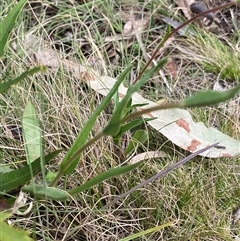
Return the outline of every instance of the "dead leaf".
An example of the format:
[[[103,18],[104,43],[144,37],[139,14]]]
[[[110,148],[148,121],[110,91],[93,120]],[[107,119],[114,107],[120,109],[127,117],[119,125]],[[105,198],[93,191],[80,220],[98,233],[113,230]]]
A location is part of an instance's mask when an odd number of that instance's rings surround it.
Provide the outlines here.
[[[167,156],[166,153],[165,153],[161,151],[160,152],[150,151],[151,152],[146,152],[138,154],[132,158],[130,160],[130,164],[134,164],[138,162],[140,162],[144,160],[156,158],[165,158]]]
[[[15,214],[23,216],[27,215],[31,211],[33,207],[33,203],[32,202],[28,203],[27,204],[28,197],[29,196],[25,193],[21,191],[20,191],[19,195],[15,201],[13,206],[12,209],[12,213]],[[23,206],[28,206],[26,210],[22,212],[22,211],[18,210],[22,207],[25,207]]]
[[[177,77],[177,68],[174,60],[170,60],[172,61],[168,62],[165,66],[168,71],[169,72],[172,79],[176,79]]]
[[[189,26],[186,26],[182,27],[182,28],[178,30],[178,34],[182,36],[187,36],[189,34],[194,36],[197,34],[193,34],[195,33],[190,29],[189,30]],[[177,28],[183,23],[180,23],[180,22],[170,19],[172,18],[166,17],[162,18],[163,21],[171,26],[176,29]]]
[[[56,69],[59,67],[59,62],[57,53],[53,50],[48,42],[42,39],[30,34],[28,34],[25,39],[24,42],[26,50],[26,53],[28,53],[28,57],[33,61],[38,63],[36,64],[44,65]]]
[[[176,2],[179,7],[183,12],[186,18],[189,19],[191,18],[191,13],[190,6],[193,2],[194,4],[194,0],[176,0]]]
[[[148,122],[154,129],[165,136],[175,144],[183,149],[193,152],[200,150],[216,142],[220,142],[221,148],[213,148],[202,153],[200,155],[214,158],[239,156],[240,149],[239,151],[240,142],[226,135],[212,127],[208,128],[201,122],[195,123],[187,110],[179,109],[172,109],[160,110],[143,115],[143,117],[154,117],[157,118]],[[85,81],[89,86],[97,92],[105,96],[109,93],[116,81],[116,79],[106,76],[102,76],[97,72],[88,67],[88,68],[81,65],[76,62],[65,59],[64,60],[60,60],[61,66],[69,71],[77,78],[81,81]],[[134,93],[132,96],[132,104],[141,104],[146,103],[147,105],[140,108],[150,108],[159,104],[143,98],[139,93]],[[121,100],[126,95],[127,89],[121,84],[118,90],[118,94]],[[40,52],[42,46],[38,46]],[[55,62],[53,60],[50,64]]]
[[[49,51],[49,49],[45,50],[37,50],[39,51],[35,54],[36,60],[37,58],[37,63],[40,65],[46,65],[48,67],[54,68],[58,68],[59,64],[59,63],[56,53],[53,51]]]
[[[134,15],[134,11],[132,10],[131,9],[130,13],[126,19],[127,20],[123,28],[123,33],[124,35],[129,34],[133,34],[134,36],[137,32],[139,35],[142,31],[146,30],[149,24],[149,17],[147,17],[136,19],[136,17]]]
[[[146,30],[149,24],[149,17],[144,17],[146,18],[137,19],[139,20],[134,20],[133,24],[133,28],[135,34],[137,32],[140,33],[145,30]]]
[[[126,22],[123,28],[123,33],[124,35],[129,34],[132,32],[133,26],[133,22],[130,20]]]
[[[143,117],[155,117],[156,119],[148,122],[154,129],[165,136],[171,141],[175,144],[183,149],[193,152],[200,150],[216,142],[220,142],[221,148],[213,148],[200,154],[200,155],[209,157],[213,158],[238,156],[240,143],[239,141],[224,134],[216,129],[212,127],[207,127],[201,122],[195,123],[192,118],[189,111],[176,108],[172,109],[161,110],[153,112],[143,115]],[[105,76],[100,79],[93,80],[88,83],[94,90],[103,95],[106,95],[112,88],[116,81],[117,80],[112,78]],[[146,108],[154,106],[158,104],[144,98],[138,93],[133,93],[132,100],[133,104],[147,103],[149,105],[140,108]],[[120,85],[119,90],[119,96],[125,96],[127,89],[122,85]]]

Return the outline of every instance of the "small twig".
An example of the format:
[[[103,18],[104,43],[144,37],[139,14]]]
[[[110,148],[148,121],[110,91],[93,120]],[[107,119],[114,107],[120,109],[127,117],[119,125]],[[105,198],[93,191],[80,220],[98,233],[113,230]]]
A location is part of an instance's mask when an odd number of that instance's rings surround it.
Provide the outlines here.
[[[69,158],[67,161],[66,165],[64,165],[55,178],[50,184],[49,187],[54,187],[60,179],[64,174],[67,169],[71,166],[76,158],[79,157],[84,150],[105,135],[103,133],[101,130],[99,133],[82,146],[75,152]]]
[[[170,166],[161,171],[155,175],[139,184],[128,191],[115,198],[110,202],[103,207],[102,210],[103,210],[109,207],[130,194],[134,192],[138,189],[141,188],[151,182],[155,181],[155,180],[163,177],[171,171],[184,164],[196,156],[218,145],[219,143],[218,141],[217,143],[210,145],[193,153]]]

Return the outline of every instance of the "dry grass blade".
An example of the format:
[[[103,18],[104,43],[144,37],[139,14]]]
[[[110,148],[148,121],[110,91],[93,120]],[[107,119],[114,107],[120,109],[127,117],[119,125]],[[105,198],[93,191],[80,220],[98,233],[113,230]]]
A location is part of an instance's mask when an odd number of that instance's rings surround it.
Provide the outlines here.
[[[109,203],[102,208],[103,209],[105,209],[111,206],[116,203],[120,200],[126,197],[130,194],[134,192],[138,189],[142,187],[143,187],[151,182],[155,181],[155,180],[165,176],[166,175],[171,171],[182,165],[183,165],[201,153],[202,153],[208,150],[217,146],[218,146],[219,143],[216,143],[197,151],[182,159],[176,163],[161,171],[152,177],[139,184],[133,188],[117,197]]]
[[[159,151],[161,152],[149,151],[147,152],[141,153],[134,156],[135,157],[130,157],[129,163],[132,164],[143,161],[144,160],[155,158],[159,158],[162,157],[160,158],[166,157],[166,153]],[[129,160],[125,161],[128,162],[128,161]]]

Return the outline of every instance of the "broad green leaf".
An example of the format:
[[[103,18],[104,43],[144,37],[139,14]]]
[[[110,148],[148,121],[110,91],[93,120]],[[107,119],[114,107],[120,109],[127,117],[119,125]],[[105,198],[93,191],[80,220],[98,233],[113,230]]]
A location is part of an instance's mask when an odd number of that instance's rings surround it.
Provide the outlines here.
[[[74,162],[68,163],[68,161],[80,147],[84,145],[88,137],[97,118],[102,111],[108,104],[111,100],[114,94],[117,92],[118,88],[125,78],[128,73],[129,73],[131,66],[129,66],[119,77],[115,84],[108,94],[97,108],[83,127],[70,149],[65,156],[60,166],[60,173],[63,169],[64,174],[69,174],[73,172],[78,162],[79,158],[75,158]]]
[[[100,174],[86,182],[82,185],[76,188],[69,191],[70,196],[71,195],[75,195],[89,189],[95,185],[99,184],[108,179],[112,177],[116,177],[117,176],[128,172],[134,169],[140,165],[142,163],[140,162],[130,165],[123,166],[110,169],[109,170],[105,172]]]
[[[34,240],[29,237],[29,232],[14,228],[15,227],[12,227],[5,222],[6,219],[11,217],[11,213],[0,212],[0,241],[11,241],[15,240],[20,241],[32,241]]]
[[[34,195],[36,198],[45,200],[49,199],[59,201],[65,201],[69,198],[69,194],[65,191],[61,189],[53,187],[41,186],[33,184],[35,183],[30,183],[32,184],[23,187],[22,189],[24,192],[28,192]]]
[[[24,185],[32,179],[32,178],[29,165],[24,165],[26,166],[17,169],[13,171],[5,173],[1,173],[0,178],[0,192],[8,192]],[[34,175],[41,169],[40,158],[39,158],[30,164]],[[49,154],[45,157],[45,163],[47,163],[61,152],[60,149]]]
[[[40,66],[36,67],[26,71],[18,77],[16,79],[10,80],[6,82],[0,83],[0,93],[4,92],[6,90],[12,85],[16,84],[25,78],[29,76],[31,76],[36,73],[40,71],[42,71],[46,70],[46,67],[44,66]]]
[[[237,85],[237,86],[229,90],[223,91],[224,92],[212,91],[201,91],[183,101],[181,104],[182,107],[199,107],[208,105],[212,105],[229,100],[229,99],[234,97],[236,94],[240,92],[240,84]]]
[[[125,238],[118,240],[121,241],[129,241],[134,239],[137,238],[141,237],[145,235],[150,234],[163,229],[163,228],[172,226],[173,224],[173,222],[168,222],[170,223],[166,223],[162,225],[154,227],[155,228],[151,228],[140,232],[129,236]]]
[[[8,14],[7,17],[5,17],[3,21],[0,22],[0,57],[4,54],[4,50],[11,33],[15,25],[17,18],[25,4],[26,4],[27,0],[22,0],[12,8]]]
[[[142,144],[144,144],[148,139],[148,135],[146,131],[144,130],[139,130],[135,132],[127,147],[124,152],[125,155],[128,155],[129,154],[137,148]]]
[[[35,160],[41,155],[42,143],[42,132],[40,128],[39,121],[36,113],[35,108],[31,102],[28,102],[28,103],[24,110],[22,121],[22,125],[24,144],[26,155],[28,165],[29,164]]]
[[[136,84],[129,87],[125,96],[116,108],[115,112],[113,113],[112,117],[107,125],[104,129],[103,131],[104,135],[109,135],[113,136],[117,134],[119,132],[120,126],[120,122],[128,102],[131,97],[145,82],[149,80],[149,79],[159,68],[163,67],[166,62],[167,62],[168,58],[164,58],[153,68],[145,73],[143,76]]]

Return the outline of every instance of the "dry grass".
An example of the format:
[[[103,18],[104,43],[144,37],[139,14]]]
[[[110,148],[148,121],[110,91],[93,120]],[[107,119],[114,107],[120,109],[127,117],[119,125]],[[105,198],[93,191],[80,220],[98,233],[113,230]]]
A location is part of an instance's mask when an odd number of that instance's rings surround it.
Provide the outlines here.
[[[199,157],[163,178],[137,191],[107,212],[98,212],[100,208],[115,196],[128,190],[137,184],[155,174],[166,166],[187,155],[187,153],[155,133],[149,127],[144,126],[149,132],[149,138],[146,150],[165,150],[166,158],[149,160],[130,174],[111,179],[96,187],[75,197],[69,202],[50,202],[36,203],[36,211],[28,217],[15,217],[15,225],[36,232],[37,240],[117,240],[170,221],[175,221],[175,225],[153,234],[145,236],[137,240],[232,240],[231,221],[231,212],[239,206],[239,158],[213,160]],[[159,1],[91,1],[58,1],[56,8],[52,2],[44,1],[33,3],[26,8],[15,32],[18,49],[12,49],[7,54],[6,61],[0,63],[3,70],[9,70],[2,78],[7,79],[18,74],[27,67],[33,64],[21,47],[21,39],[29,32],[51,43],[64,57],[77,59],[82,63],[89,63],[101,73],[116,77],[129,63],[133,63],[132,75],[125,84],[129,84],[142,68],[145,61],[142,51],[135,37],[130,36],[119,37],[131,9],[133,9],[136,19],[146,15],[151,20],[147,29],[143,30],[142,37],[146,52],[151,54],[168,28],[160,19],[168,13],[171,17],[178,12],[173,4],[166,0],[159,5]],[[37,110],[44,134],[46,152],[62,148],[66,151],[70,147],[80,130],[102,98],[61,68],[57,74],[40,74],[19,84],[0,97],[0,114],[2,118],[2,126],[19,122],[27,102],[32,101]],[[165,68],[163,73],[167,76],[167,81],[174,91],[170,92],[158,75],[141,90],[148,98],[157,100],[161,98],[174,99],[181,99],[201,89],[211,89],[218,76],[211,61],[217,60],[207,54],[209,43],[193,45],[186,39],[176,37],[172,43],[158,59],[167,54],[174,59],[177,74],[174,78],[169,68]],[[70,188],[75,187],[100,173],[120,164],[120,160],[114,153],[114,145],[109,137],[99,141],[89,148],[81,159],[75,172],[59,185]],[[208,125],[212,125],[211,119],[218,119],[218,129],[239,140],[239,115],[234,119],[221,109],[215,108],[192,110],[195,120],[202,120]],[[24,159],[22,142],[11,140],[3,131],[0,136],[2,150],[1,161],[15,162]],[[92,131],[92,136],[107,123],[113,106],[109,106],[100,116]],[[63,155],[46,167],[52,171],[56,171]],[[207,70],[203,61],[209,59]]]

